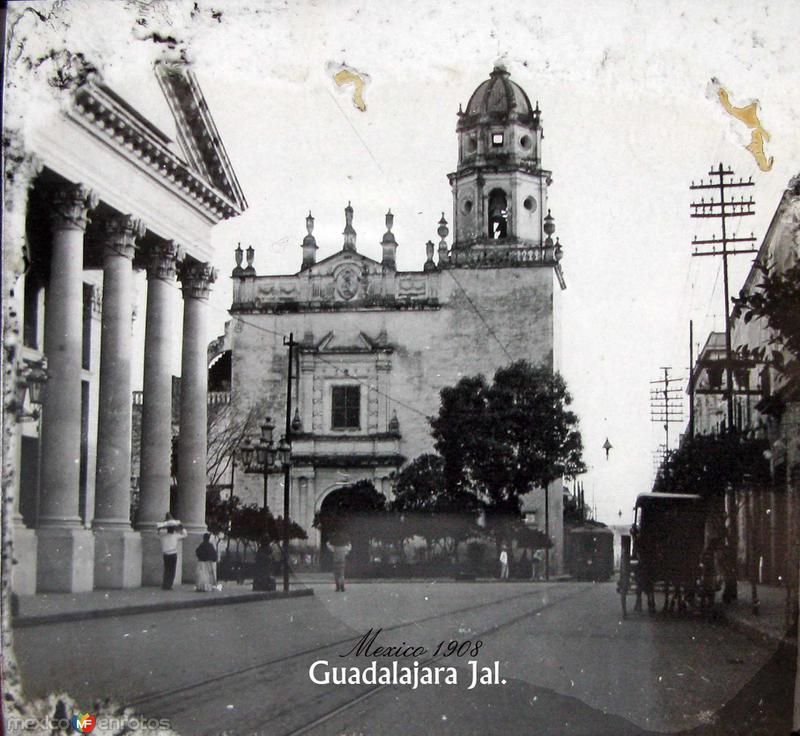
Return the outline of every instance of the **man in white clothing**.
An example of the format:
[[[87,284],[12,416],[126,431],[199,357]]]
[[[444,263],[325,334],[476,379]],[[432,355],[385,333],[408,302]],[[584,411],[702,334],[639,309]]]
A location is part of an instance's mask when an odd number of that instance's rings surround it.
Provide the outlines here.
[[[157,532],[160,539],[164,566],[162,584],[162,589],[171,590],[173,586],[177,567],[178,547],[179,541],[186,537],[187,533],[180,522],[167,513],[165,517],[165,521],[158,526]]]
[[[502,580],[508,580],[509,576],[509,561],[507,549],[504,545],[500,554],[501,572],[500,576]]]

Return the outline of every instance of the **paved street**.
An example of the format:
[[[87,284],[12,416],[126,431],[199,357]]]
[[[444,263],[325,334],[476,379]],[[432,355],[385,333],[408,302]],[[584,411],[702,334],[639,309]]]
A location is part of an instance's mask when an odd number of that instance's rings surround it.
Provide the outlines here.
[[[790,657],[719,624],[678,618],[637,616],[621,622],[613,584],[554,583],[550,584],[379,583],[350,585],[344,595],[320,585],[314,597],[145,614],[83,622],[37,626],[15,631],[16,650],[30,696],[65,690],[88,708],[99,697],[114,697],[150,717],[169,718],[181,734],[381,734],[632,734],[690,731],[694,734],[787,733],[793,671]],[[316,660],[366,667],[368,657],[342,657],[369,628],[383,627],[382,645],[418,644],[429,649],[419,660],[422,665],[440,640],[482,640],[478,666],[498,663],[505,685],[480,685],[469,691],[468,655],[460,660],[457,685],[420,687],[353,685],[314,685],[308,678],[309,665]]]

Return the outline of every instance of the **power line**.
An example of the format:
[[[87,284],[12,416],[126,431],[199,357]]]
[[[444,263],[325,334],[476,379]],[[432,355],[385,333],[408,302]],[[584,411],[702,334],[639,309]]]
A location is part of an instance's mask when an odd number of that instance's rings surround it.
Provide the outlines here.
[[[506,347],[499,338],[489,323],[488,323],[479,309],[474,303],[466,291],[450,269],[443,269],[444,272],[449,274],[464,295],[468,302],[484,325],[500,346],[510,361],[515,360],[509,352]]]
[[[406,409],[428,420],[431,416],[381,390],[378,387],[348,373],[338,365],[317,354],[317,358],[322,362],[328,365],[341,374],[381,396]],[[231,315],[228,310],[220,308],[208,301],[204,301],[204,307],[216,311],[245,325],[259,331],[283,338],[285,334],[247,320],[237,315]],[[177,291],[182,292],[182,288],[176,281],[155,275],[155,279],[161,281]],[[113,247],[103,243],[103,247],[116,254],[117,252]]]
[[[728,223],[729,219],[745,216],[753,216],[755,203],[751,195],[746,199],[742,195],[737,202],[731,190],[753,187],[752,177],[745,182],[741,177],[738,182],[733,180],[733,170],[724,168],[721,162],[717,168],[712,168],[709,172],[710,179],[707,184],[701,179],[700,184],[691,183],[690,190],[713,192],[708,202],[702,197],[699,202],[691,202],[691,218],[711,218],[720,220],[721,230],[721,237],[717,238],[715,234],[704,240],[693,239],[692,244],[696,247],[692,256],[721,256],[724,288],[725,350],[727,421],[728,432],[734,430],[734,405],[732,375],[732,348],[728,264],[728,258],[732,255],[757,253],[754,243],[756,239],[752,233],[750,237],[740,237],[728,234]]]

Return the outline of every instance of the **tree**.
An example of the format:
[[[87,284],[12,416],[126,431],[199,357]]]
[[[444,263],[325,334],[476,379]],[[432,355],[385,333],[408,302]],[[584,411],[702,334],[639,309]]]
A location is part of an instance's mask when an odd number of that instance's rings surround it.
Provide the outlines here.
[[[721,500],[730,488],[739,488],[745,481],[767,482],[769,478],[769,464],[763,455],[768,446],[765,440],[753,439],[740,434],[724,433],[719,435],[698,435],[686,438],[680,447],[668,453],[658,472],[653,488],[655,492],[689,493],[701,495],[710,501]]]
[[[760,362],[765,362],[778,371],[797,373],[798,362],[800,361],[800,262],[782,271],[757,262],[754,268],[761,272],[761,280],[750,293],[742,291],[738,298],[734,298],[734,318],[742,317],[745,323],[758,319],[763,320],[773,334],[770,346],[746,346],[740,351],[744,357],[748,357]],[[789,362],[784,359],[784,351],[789,354]]]
[[[223,498],[219,488],[210,488],[206,495],[206,522],[208,530],[211,534],[217,537],[230,534],[232,520],[237,510],[240,506],[240,500],[238,496],[233,495]]]
[[[245,555],[250,544],[257,546],[264,544],[279,544],[283,537],[283,516],[275,518],[270,511],[256,504],[241,505],[237,503],[232,514],[230,533],[231,537],[244,545]],[[290,519],[289,524],[289,539],[307,539],[307,535],[304,529]]]
[[[473,492],[486,499],[487,505],[493,512],[502,515],[519,516],[521,496],[537,488],[547,488],[551,482],[563,476],[571,477],[586,471],[582,459],[582,443],[577,416],[567,408],[572,400],[562,377],[544,365],[533,366],[528,361],[519,361],[497,371],[490,386],[481,375],[463,378],[455,386],[442,389],[439,414],[431,422],[436,449],[443,459],[443,477],[446,490]]]
[[[234,401],[224,403],[210,404],[208,408],[207,431],[207,483],[209,487],[224,485],[229,477],[236,453],[246,437],[256,434],[258,428],[257,413],[254,407],[241,414],[234,408]]]
[[[374,536],[374,529],[371,522],[380,517],[386,512],[386,497],[378,492],[370,480],[360,480],[337,490],[325,499],[320,511],[315,516],[313,526],[320,529],[325,539],[333,535],[345,535],[368,542]]]
[[[767,482],[769,478],[769,463],[763,455],[768,446],[765,440],[751,438],[739,433],[728,432],[718,435],[697,435],[686,439],[679,448],[668,453],[657,474],[653,489],[656,492],[691,493],[700,495],[706,499],[712,522],[718,530],[717,536],[725,539],[725,552],[722,571],[725,579],[724,601],[729,602],[737,597],[737,548],[738,540],[735,520],[736,490],[748,485]],[[725,520],[725,497],[727,493],[731,499],[727,524]]]

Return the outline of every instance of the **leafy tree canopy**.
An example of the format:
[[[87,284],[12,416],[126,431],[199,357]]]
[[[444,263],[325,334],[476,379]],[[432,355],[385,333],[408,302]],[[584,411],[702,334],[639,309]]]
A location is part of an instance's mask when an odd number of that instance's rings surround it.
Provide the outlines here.
[[[442,390],[439,414],[431,422],[436,448],[443,460],[443,482],[448,493],[475,492],[486,497],[495,509],[518,515],[520,496],[536,488],[543,488],[558,477],[578,475],[586,470],[582,460],[582,443],[577,416],[568,408],[572,401],[564,380],[545,365],[532,366],[528,361],[519,361],[497,371],[490,385],[482,375],[462,378],[456,385]]]
[[[474,518],[480,507],[478,499],[473,493],[457,488],[448,488],[444,481],[444,460],[438,455],[427,453],[416,458],[402,469],[397,477],[392,505],[393,510],[403,512],[463,515]]]
[[[766,481],[769,477],[769,464],[764,455],[767,445],[765,440],[752,439],[738,433],[724,433],[719,435],[699,435],[686,439],[679,448],[670,452],[658,472],[653,489],[657,492],[694,493],[710,498],[721,498],[729,486],[735,488],[750,479],[754,481]]]
[[[755,267],[761,272],[762,278],[750,293],[741,292],[738,298],[734,298],[734,316],[743,318],[744,322],[748,323],[754,319],[764,320],[769,329],[773,331],[773,342],[770,347],[758,346],[748,346],[741,351],[745,356],[770,363],[774,368],[783,371],[790,367],[784,360],[783,351],[789,352],[790,358],[789,363],[794,363],[795,369],[800,358],[800,261],[783,272],[757,262]]]

